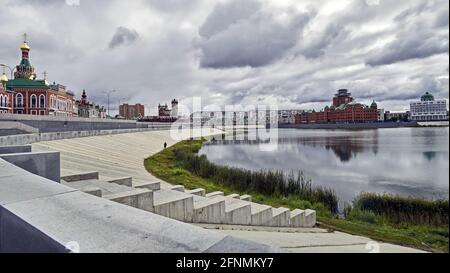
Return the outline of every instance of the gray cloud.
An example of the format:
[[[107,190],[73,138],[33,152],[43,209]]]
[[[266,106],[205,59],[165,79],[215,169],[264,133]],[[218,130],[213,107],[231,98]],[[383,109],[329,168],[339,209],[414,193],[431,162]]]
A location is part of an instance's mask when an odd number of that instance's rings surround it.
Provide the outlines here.
[[[367,60],[367,64],[371,66],[386,65],[392,64],[398,62],[414,59],[426,58],[437,54],[448,53],[449,46],[448,35],[439,35],[429,32],[420,33],[420,29],[412,30],[411,31],[399,33],[393,42],[390,43],[376,52]]]
[[[124,27],[118,27],[112,39],[109,44],[109,49],[113,49],[119,46],[125,45],[129,45],[131,44],[139,38],[139,34],[134,30],[129,29]]]
[[[200,28],[201,39],[198,43],[201,53],[200,66],[206,68],[222,68],[243,67],[247,66],[254,67],[264,66],[281,57],[286,51],[294,46],[302,32],[305,25],[311,18],[311,13],[292,13],[287,16],[291,17],[287,23],[278,22],[275,18],[275,15],[263,10],[260,3],[255,1],[247,1],[245,2],[234,0],[222,4],[218,4]]]
[[[381,0],[379,5],[371,6],[364,0],[338,1],[304,0],[300,1],[254,0],[195,0],[191,1],[173,0],[130,1],[112,0],[82,1],[79,7],[65,5],[63,0],[0,0],[4,4],[0,10],[0,38],[0,62],[13,66],[19,62],[21,34],[27,31],[31,48],[31,61],[36,68],[39,77],[47,70],[49,79],[65,85],[79,96],[83,89],[88,90],[89,99],[105,105],[107,97],[100,91],[117,90],[112,96],[112,109],[117,108],[118,99],[127,98],[130,103],[140,102],[153,110],[160,103],[169,103],[171,99],[201,96],[204,104],[213,102],[220,105],[234,103],[245,105],[259,103],[278,103],[280,108],[318,109],[328,104],[336,89],[348,87],[357,100],[370,103],[373,98],[388,110],[401,110],[427,90],[439,98],[448,98],[448,0],[420,1]]]

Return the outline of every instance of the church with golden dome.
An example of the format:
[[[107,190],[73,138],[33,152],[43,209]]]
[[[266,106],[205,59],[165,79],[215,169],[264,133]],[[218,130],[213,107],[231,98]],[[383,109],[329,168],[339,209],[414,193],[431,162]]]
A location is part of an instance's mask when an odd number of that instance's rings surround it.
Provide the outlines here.
[[[51,85],[47,80],[47,73],[43,73],[44,79],[38,79],[35,69],[30,60],[30,54],[31,48],[28,43],[26,34],[24,34],[24,41],[20,47],[21,55],[20,63],[13,69],[10,68],[11,72],[14,72],[14,79],[8,79],[4,70],[1,78],[3,93],[8,93],[8,109],[4,109],[0,108],[0,111],[5,111],[9,113],[35,115],[49,115],[71,117],[77,115],[75,107],[75,103],[74,94],[67,90],[65,86],[54,82]],[[7,67],[5,64],[3,68]]]

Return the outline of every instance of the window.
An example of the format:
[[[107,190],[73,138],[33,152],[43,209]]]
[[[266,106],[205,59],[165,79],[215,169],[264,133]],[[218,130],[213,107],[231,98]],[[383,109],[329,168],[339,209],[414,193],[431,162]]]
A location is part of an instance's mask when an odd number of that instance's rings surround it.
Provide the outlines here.
[[[0,107],[3,107],[4,103],[3,95],[0,95]]]
[[[21,108],[23,108],[23,95],[19,93],[16,96],[16,107]]]
[[[46,106],[45,95],[40,95],[39,98],[39,108],[46,108]]]
[[[31,102],[31,106],[29,107],[33,108],[37,108],[37,97],[34,93],[33,96],[32,94],[30,98]]]

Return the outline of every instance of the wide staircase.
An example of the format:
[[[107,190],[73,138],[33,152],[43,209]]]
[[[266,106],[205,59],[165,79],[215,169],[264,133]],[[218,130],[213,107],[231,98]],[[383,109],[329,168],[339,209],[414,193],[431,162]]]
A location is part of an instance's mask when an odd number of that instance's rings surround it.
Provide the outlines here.
[[[302,228],[316,226],[316,211],[308,209],[300,209],[290,210],[286,208],[275,208],[253,202],[250,195],[243,195],[233,194],[225,196],[223,192],[214,192],[208,193],[203,189],[186,190],[183,186],[175,186],[169,189],[161,189],[159,182],[155,182],[133,186],[132,176],[110,180],[100,180],[98,171],[61,177],[61,183],[90,194],[177,220],[190,223],[226,225],[281,227]]]

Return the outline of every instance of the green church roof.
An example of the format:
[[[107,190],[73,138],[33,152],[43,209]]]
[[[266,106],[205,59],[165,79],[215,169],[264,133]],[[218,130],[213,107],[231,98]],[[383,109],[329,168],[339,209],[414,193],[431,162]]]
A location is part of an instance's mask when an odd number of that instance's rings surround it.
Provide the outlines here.
[[[26,78],[17,78],[13,80],[9,80],[6,84],[8,88],[21,87],[47,87],[47,85],[43,82],[45,81],[34,80]]]

